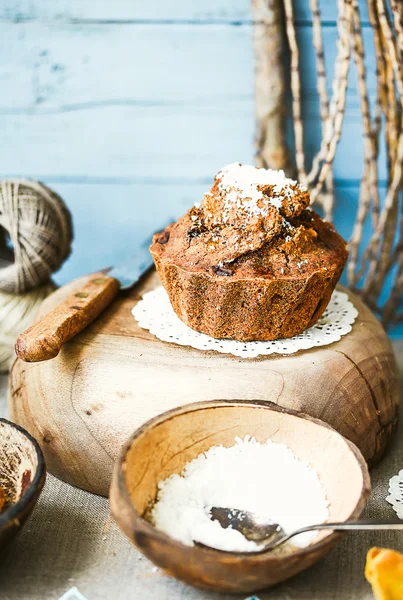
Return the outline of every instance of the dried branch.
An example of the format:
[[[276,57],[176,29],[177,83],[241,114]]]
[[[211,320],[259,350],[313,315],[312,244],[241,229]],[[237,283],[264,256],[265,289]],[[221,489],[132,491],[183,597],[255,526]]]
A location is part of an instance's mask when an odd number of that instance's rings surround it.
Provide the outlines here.
[[[383,108],[388,103],[386,102],[387,94],[385,74],[385,63],[380,33],[380,29],[376,6],[376,0],[368,0],[368,6],[369,20],[371,25],[374,38],[374,45],[376,61],[377,93],[373,131],[374,141],[377,155],[378,157],[379,149],[378,140],[380,136],[382,121],[381,122]]]
[[[299,180],[306,184],[305,159],[303,140],[303,127],[301,111],[301,88],[299,68],[299,53],[295,30],[293,6],[292,0],[284,0],[284,4],[286,21],[286,33],[290,49],[291,61],[291,78],[292,106],[294,133],[295,140],[296,162]]]
[[[321,17],[319,7],[318,0],[310,0],[313,20],[313,45],[316,55],[317,87],[320,103],[320,113],[322,132],[322,140],[329,139],[331,134],[331,126],[329,110],[329,99],[327,89],[324,49],[322,36]],[[332,217],[334,202],[334,189],[333,172],[330,170],[325,183],[326,193],[321,194],[320,199],[324,212],[324,218],[330,221]],[[313,159],[319,162],[320,153]]]
[[[343,13],[338,19],[339,41],[338,39],[339,51],[336,63],[336,76],[334,80],[333,93],[334,103],[336,107],[332,130],[332,136],[328,143],[324,161],[321,167],[316,184],[311,194],[312,200],[315,201],[326,179],[334,158],[336,150],[341,134],[341,129],[343,121],[346,99],[347,79],[350,63],[350,34],[352,26],[352,0],[344,0],[343,4],[344,8]]]
[[[349,283],[353,286],[357,283],[356,270],[359,248],[362,237],[364,224],[372,202],[373,208],[373,214],[377,216],[374,220],[376,225],[379,208],[378,178],[377,167],[377,151],[373,133],[366,79],[366,69],[364,59],[364,50],[359,9],[359,5],[355,1],[353,9],[353,55],[357,70],[360,101],[363,120],[364,140],[364,166],[361,183],[359,201],[356,219],[350,242],[350,260],[348,266]]]
[[[377,226],[374,231],[364,255],[363,260],[369,259],[369,268],[363,288],[364,298],[371,295],[378,296],[383,286],[390,264],[389,258],[394,242],[397,224],[398,212],[398,193],[402,178],[403,166],[403,135],[401,127],[397,127],[397,112],[396,95],[394,89],[395,84],[399,95],[400,102],[403,102],[403,74],[401,66],[398,60],[398,54],[392,30],[383,0],[377,0],[378,17],[386,50],[385,59],[387,70],[388,96],[388,108],[387,121],[388,127],[387,138],[389,153],[389,170],[392,178],[386,195],[384,206]],[[392,68],[395,78],[389,76]],[[397,139],[397,149],[395,146]]]
[[[286,76],[284,62],[285,42],[283,32],[283,13],[281,0],[252,0],[252,11],[254,23],[253,34],[253,41],[255,57],[255,100],[256,122],[256,162],[258,166],[289,171],[289,153],[286,142]]]
[[[291,58],[291,83],[296,159],[299,178],[311,188],[311,200],[322,205],[327,219],[331,217],[334,201],[334,190],[332,167],[341,132],[346,102],[347,80],[350,64],[354,60],[357,72],[357,84],[362,116],[364,140],[364,162],[356,218],[350,242],[349,283],[354,290],[361,284],[361,296],[373,310],[381,314],[385,322],[403,322],[402,298],[403,294],[403,25],[403,0],[390,0],[390,8],[387,0],[367,0],[369,17],[372,28],[376,64],[377,94],[372,116],[368,91],[359,0],[338,0],[338,49],[330,100],[327,89],[319,0],[310,0],[313,29],[313,44],[316,56],[317,82],[322,132],[322,139],[318,153],[314,156],[310,170],[305,163],[301,106],[301,84],[299,72],[299,52],[295,29],[293,4],[291,0],[253,0],[255,7],[259,6],[258,19],[262,20],[262,6],[274,15],[283,1],[286,18],[286,32]],[[271,106],[268,96],[275,98],[274,108],[277,112],[277,124],[283,117],[282,108],[285,104],[285,90],[280,83],[281,94],[267,86],[261,96],[261,105],[265,104],[265,110],[257,103],[260,161],[266,163],[262,157],[267,135],[266,123],[269,119],[267,108]],[[275,41],[273,47],[259,43],[257,53],[271,52],[275,59],[275,76],[269,73],[272,62],[265,56],[266,66],[261,70],[267,80],[273,82],[280,72],[276,62],[281,62],[280,42],[271,29],[270,34]],[[379,152],[384,140],[387,152],[387,189],[383,204],[380,200],[378,173]],[[371,214],[372,233],[359,261],[359,253],[363,239],[364,225],[368,223]],[[384,305],[380,306],[385,282],[390,280],[393,273],[393,283],[389,296]],[[266,24],[264,36],[269,35]],[[280,141],[280,147],[284,149],[285,143]],[[284,118],[280,125],[285,127]]]

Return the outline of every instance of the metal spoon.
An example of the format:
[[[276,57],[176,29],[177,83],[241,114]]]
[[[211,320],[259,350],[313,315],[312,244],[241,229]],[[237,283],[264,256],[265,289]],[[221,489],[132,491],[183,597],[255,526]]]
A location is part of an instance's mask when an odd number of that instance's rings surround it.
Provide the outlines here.
[[[315,530],[331,530],[336,531],[359,530],[403,530],[403,521],[372,521],[368,520],[354,521],[350,521],[335,523],[324,523],[308,526],[286,534],[279,524],[271,522],[266,518],[246,511],[231,508],[213,507],[211,510],[211,519],[219,522],[224,529],[230,527],[241,532],[246,539],[259,544],[260,548],[251,553],[261,553],[278,547],[286,542],[293,537],[299,534]]]

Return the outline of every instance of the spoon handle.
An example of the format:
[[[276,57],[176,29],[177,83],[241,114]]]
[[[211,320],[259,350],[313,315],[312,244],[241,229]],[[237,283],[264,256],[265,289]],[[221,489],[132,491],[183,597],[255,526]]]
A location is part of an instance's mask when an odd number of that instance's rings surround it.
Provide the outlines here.
[[[309,526],[300,531],[320,530],[329,529],[336,531],[361,530],[403,530],[403,520],[386,521],[364,520],[358,521],[350,521],[338,523],[326,523]]]
[[[351,531],[352,530],[403,530],[403,520],[385,521],[359,520],[361,521],[333,522],[312,525],[305,527],[283,536],[276,541],[268,544],[265,548],[273,549],[283,544],[293,537],[302,533],[309,532],[315,530]]]
[[[325,523],[308,526],[295,531],[281,538],[273,547],[283,544],[291,538],[299,534],[315,530],[351,531],[352,530],[403,530],[403,520],[387,521],[359,520],[361,521],[333,522]]]

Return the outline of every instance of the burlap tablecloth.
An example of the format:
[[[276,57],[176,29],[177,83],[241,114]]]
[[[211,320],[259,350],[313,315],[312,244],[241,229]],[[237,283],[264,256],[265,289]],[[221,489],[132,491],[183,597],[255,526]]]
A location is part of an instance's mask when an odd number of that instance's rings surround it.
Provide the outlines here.
[[[246,595],[236,596],[211,593],[194,589],[169,578],[157,569],[128,542],[111,519],[107,500],[72,487],[49,475],[44,490],[33,513],[25,527],[0,558],[0,599],[5,600],[55,600],[74,585],[90,600],[229,600],[233,598],[244,599]],[[341,543],[322,561],[304,573],[273,589],[256,594],[262,600],[371,600],[373,596],[363,574],[367,549],[374,545],[384,546],[403,551],[403,532],[347,533]],[[373,491],[364,516],[368,518],[392,518],[397,516],[385,500],[389,478],[403,468],[403,441],[402,428],[386,458],[371,473]],[[0,379],[0,415],[6,416],[6,378]],[[403,342],[395,346],[402,369],[403,363]]]

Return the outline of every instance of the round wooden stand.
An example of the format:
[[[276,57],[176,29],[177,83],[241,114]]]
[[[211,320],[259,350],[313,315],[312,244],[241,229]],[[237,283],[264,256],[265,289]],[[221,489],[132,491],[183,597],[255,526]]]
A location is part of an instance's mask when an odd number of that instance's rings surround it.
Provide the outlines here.
[[[397,367],[389,340],[375,317],[356,296],[350,295],[359,313],[352,331],[337,343],[287,356],[274,355],[252,359],[243,359],[210,351],[206,352],[163,342],[139,327],[129,311],[144,293],[159,284],[158,276],[152,272],[131,292],[120,296],[95,323],[65,346],[58,357],[47,362],[30,364],[17,360],[12,369],[10,379],[10,411],[13,420],[28,430],[39,442],[44,452],[48,470],[56,476],[77,486],[102,495],[108,494],[113,464],[125,440],[144,422],[162,412],[192,402],[219,399],[248,399],[270,401],[324,420],[357,445],[371,465],[379,460],[396,428],[399,393]],[[41,315],[50,310],[82,283],[82,279],[55,291],[41,306]]]

